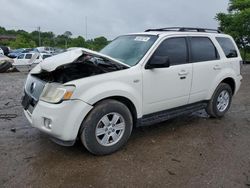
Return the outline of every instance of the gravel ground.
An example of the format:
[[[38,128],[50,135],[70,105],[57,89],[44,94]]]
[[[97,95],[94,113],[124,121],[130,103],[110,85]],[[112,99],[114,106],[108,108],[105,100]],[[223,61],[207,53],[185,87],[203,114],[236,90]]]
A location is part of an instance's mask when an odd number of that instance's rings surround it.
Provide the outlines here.
[[[154,126],[135,129],[127,145],[121,150],[111,155],[102,157],[93,156],[79,143],[71,147],[62,147],[50,141],[49,137],[30,127],[22,111],[20,100],[26,75],[22,73],[12,73],[0,74],[0,187],[125,187],[230,187],[250,187],[250,83],[250,65],[243,68],[244,81],[238,94],[234,97],[231,109],[223,119],[210,119],[202,110],[189,116],[177,118]]]

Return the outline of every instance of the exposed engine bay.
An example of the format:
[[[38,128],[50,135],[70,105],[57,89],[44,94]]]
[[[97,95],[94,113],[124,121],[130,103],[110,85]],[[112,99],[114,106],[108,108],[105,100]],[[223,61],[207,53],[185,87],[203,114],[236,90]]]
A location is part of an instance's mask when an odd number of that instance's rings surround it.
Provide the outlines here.
[[[128,67],[118,64],[100,57],[96,57],[92,55],[86,54],[84,54],[81,56],[76,60],[74,62],[59,66],[55,70],[50,72],[43,70],[38,74],[31,74],[34,76],[46,82],[50,82],[65,83],[74,80],[86,77],[102,74],[110,72],[122,70],[128,68]]]

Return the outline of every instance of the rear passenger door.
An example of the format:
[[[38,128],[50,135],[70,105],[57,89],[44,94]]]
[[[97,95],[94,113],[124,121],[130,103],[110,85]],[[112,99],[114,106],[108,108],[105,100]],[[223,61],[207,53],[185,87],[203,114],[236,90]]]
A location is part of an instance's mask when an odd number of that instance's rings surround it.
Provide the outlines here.
[[[192,103],[204,100],[206,99],[208,92],[208,91],[212,86],[213,82],[222,69],[223,65],[220,60],[220,58],[217,49],[212,41],[213,40],[208,37],[195,36],[193,37],[189,37],[190,55],[190,59],[192,63],[193,67],[193,74],[192,85],[190,95],[189,103]]]
[[[149,69],[143,69],[143,103],[144,115],[165,110],[172,108],[181,106],[187,104],[188,102],[191,85],[192,75],[192,65],[188,63],[188,52],[187,41],[185,37],[175,37],[166,39],[161,43],[152,56],[162,57],[167,56],[169,59],[170,67]]]

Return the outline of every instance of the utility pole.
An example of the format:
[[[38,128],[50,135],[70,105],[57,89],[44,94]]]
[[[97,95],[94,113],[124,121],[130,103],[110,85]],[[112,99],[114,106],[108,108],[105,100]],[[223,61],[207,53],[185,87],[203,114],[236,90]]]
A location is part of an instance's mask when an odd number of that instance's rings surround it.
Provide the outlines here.
[[[87,20],[87,16],[85,16],[85,37],[87,42],[88,34],[88,29]]]
[[[41,29],[39,25],[38,29],[38,33],[39,41],[39,46],[41,46],[41,38],[40,31]]]

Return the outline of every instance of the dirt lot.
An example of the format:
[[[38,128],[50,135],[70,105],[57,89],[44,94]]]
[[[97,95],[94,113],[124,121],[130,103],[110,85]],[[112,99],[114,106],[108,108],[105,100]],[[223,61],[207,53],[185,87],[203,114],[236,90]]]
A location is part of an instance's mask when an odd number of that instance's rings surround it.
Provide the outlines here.
[[[20,100],[26,75],[21,73],[0,74],[0,187],[125,187],[245,187],[250,186],[250,66],[244,66],[243,74],[244,80],[240,91],[234,99],[230,112],[223,119],[212,119],[207,117],[205,113],[199,112],[186,117],[182,117],[154,126],[135,129],[129,142],[120,152],[104,157],[97,157],[92,155],[78,143],[72,147],[62,147],[51,142],[48,137],[30,126],[23,114],[20,104]]]

